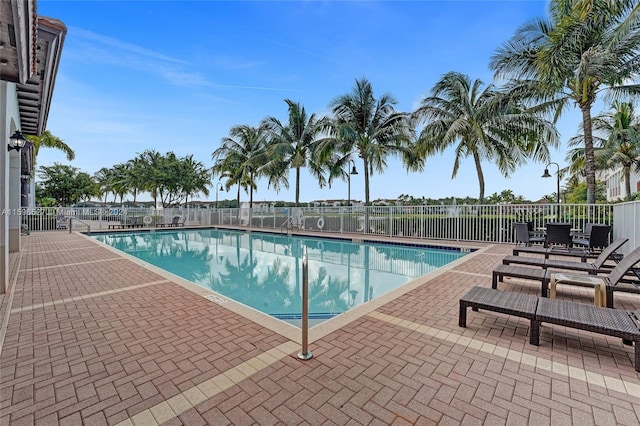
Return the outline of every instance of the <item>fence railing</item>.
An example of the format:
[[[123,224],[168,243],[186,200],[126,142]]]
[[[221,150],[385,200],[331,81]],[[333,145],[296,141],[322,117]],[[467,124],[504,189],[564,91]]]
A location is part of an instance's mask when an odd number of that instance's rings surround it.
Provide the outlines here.
[[[533,222],[535,228],[541,228],[549,221],[569,222],[574,229],[583,229],[586,223],[601,223],[613,225],[614,235],[619,221],[627,223],[626,216],[614,216],[614,205],[606,204],[587,205],[583,204],[539,205],[523,204],[519,205],[474,205],[331,207],[279,208],[262,206],[253,208],[227,209],[182,208],[177,209],[129,208],[71,208],[63,207],[26,209],[22,216],[22,222],[31,231],[67,229],[68,217],[80,219],[94,230],[124,227],[134,223],[136,227],[155,227],[161,224],[171,223],[174,216],[180,216],[184,221],[185,226],[238,226],[268,229],[284,232],[290,228],[319,233],[338,233],[465,241],[502,242],[514,242],[513,222],[524,221]]]

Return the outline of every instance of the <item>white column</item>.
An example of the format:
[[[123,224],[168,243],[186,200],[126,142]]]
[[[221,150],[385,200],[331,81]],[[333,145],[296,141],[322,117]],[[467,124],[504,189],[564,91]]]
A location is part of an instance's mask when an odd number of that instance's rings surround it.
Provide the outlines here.
[[[9,208],[7,212],[8,214],[8,247],[10,253],[20,251],[20,239],[21,217],[19,214],[21,207],[21,182],[20,178],[21,174],[21,157],[20,152],[13,150],[9,154],[9,177],[8,182],[9,186],[8,195],[8,204]]]
[[[8,97],[7,84],[4,82],[0,82],[0,102],[4,102],[2,110],[6,112],[0,115],[0,294],[4,294],[8,286],[9,274],[8,247],[8,239],[9,217],[6,213],[8,206],[8,202],[9,196],[8,191],[9,183],[9,161],[7,149],[8,135],[9,128],[7,107]]]

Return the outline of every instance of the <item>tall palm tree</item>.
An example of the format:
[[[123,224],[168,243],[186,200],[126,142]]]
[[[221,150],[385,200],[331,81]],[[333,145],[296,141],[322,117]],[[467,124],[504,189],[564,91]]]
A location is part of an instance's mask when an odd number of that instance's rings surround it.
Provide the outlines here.
[[[111,183],[112,179],[113,170],[106,167],[103,167],[94,174],[94,178],[98,184],[98,188],[101,195],[104,195],[104,203],[107,204],[107,198],[108,194],[112,192],[113,188]]]
[[[307,167],[312,175],[318,179],[321,188],[325,185],[326,181],[323,175],[323,166],[320,162],[316,161],[318,157],[313,155],[318,137],[326,126],[328,120],[318,117],[314,114],[308,116],[304,108],[299,104],[285,98],[288,108],[288,123],[284,124],[274,117],[268,117],[263,121],[263,125],[266,130],[269,143],[269,152],[273,162],[272,170],[277,173],[268,173],[276,177],[275,186],[279,180],[287,189],[289,185],[287,175],[289,169],[294,168],[296,173],[295,194],[295,203],[299,207],[300,189],[300,178],[301,168]]]
[[[595,167],[591,109],[598,95],[605,90],[609,96],[616,98],[640,94],[640,85],[627,83],[636,80],[640,72],[640,28],[638,24],[640,5],[637,0],[550,0],[548,19],[538,18],[521,25],[513,36],[493,56],[490,65],[496,76],[510,79],[511,91],[520,96],[526,94],[537,104],[540,111],[552,112],[556,120],[569,105],[576,104],[582,113],[582,126],[584,133],[585,173],[587,185],[587,203],[595,203]]]
[[[130,186],[130,182],[128,178],[129,172],[127,163],[120,163],[112,166],[112,172],[110,182],[111,189],[114,194],[114,204],[116,201],[116,197],[119,196],[121,205],[123,203],[124,195],[130,192],[131,188]]]
[[[628,201],[632,200],[631,185],[631,170],[640,171],[640,117],[635,114],[633,103],[614,101],[612,105],[612,111],[593,117],[594,161],[596,170],[604,170],[622,167],[625,189],[625,197]],[[571,170],[579,176],[576,172],[585,161],[584,148],[574,148],[568,152],[567,157],[571,162]],[[584,132],[570,139],[569,146],[579,146],[584,145]]]
[[[181,162],[183,166],[181,172],[183,174],[182,183],[182,188],[185,198],[185,206],[188,202],[188,197],[201,193],[208,197],[209,193],[208,186],[211,181],[211,172],[200,162],[194,160],[192,155],[185,157]]]
[[[144,184],[143,189],[151,194],[154,203],[154,207],[158,205],[157,198],[158,198],[162,183],[162,177],[161,175],[162,165],[164,158],[157,150],[149,149],[138,155],[138,166],[145,183]]]
[[[392,155],[401,155],[408,152],[412,137],[409,126],[408,114],[396,112],[394,106],[398,102],[391,94],[385,93],[376,99],[370,82],[365,78],[357,80],[351,93],[336,97],[330,104],[332,111],[335,116],[335,145],[329,149],[329,144],[324,145],[322,159],[331,151],[341,153],[340,161],[348,165],[352,156],[356,155],[362,159],[365,185],[365,204],[370,205],[370,176],[376,172],[382,173],[387,165],[387,156]]]
[[[264,128],[245,125],[237,125],[230,130],[229,136],[222,139],[222,145],[211,154],[214,164],[212,169],[214,174],[227,177],[227,185],[238,184],[238,207],[240,203],[240,187],[244,187],[250,196],[250,208],[252,208],[253,200],[253,190],[257,188],[256,180],[264,174],[264,166],[269,162],[266,148]]]
[[[431,96],[424,98],[420,106],[413,114],[416,120],[425,120],[425,125],[416,144],[416,151],[419,157],[428,157],[455,145],[455,158],[453,167],[452,178],[456,177],[462,159],[469,156],[473,158],[479,184],[479,205],[484,201],[485,183],[481,162],[488,160],[495,162],[502,175],[507,176],[529,157],[539,160],[545,161],[549,158],[548,145],[556,146],[558,142],[557,132],[553,124],[519,108],[492,85],[485,86],[481,80],[471,81],[469,77],[457,72],[448,72],[432,87]]]

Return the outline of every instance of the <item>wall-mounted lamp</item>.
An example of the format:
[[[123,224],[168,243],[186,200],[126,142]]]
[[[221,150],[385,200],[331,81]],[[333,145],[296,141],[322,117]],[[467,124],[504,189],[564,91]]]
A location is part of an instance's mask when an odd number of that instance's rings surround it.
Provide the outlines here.
[[[9,138],[8,145],[8,151],[14,150],[18,151],[26,145],[28,139],[24,138],[24,137],[20,131],[16,130],[13,135]]]

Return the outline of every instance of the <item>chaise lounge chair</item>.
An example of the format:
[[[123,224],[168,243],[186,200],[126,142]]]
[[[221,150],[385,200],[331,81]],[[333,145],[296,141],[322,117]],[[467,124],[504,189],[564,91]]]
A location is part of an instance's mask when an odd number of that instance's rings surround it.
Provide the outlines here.
[[[184,226],[186,219],[185,217],[179,216],[174,216],[171,222],[167,222],[159,223],[155,226],[162,227],[177,227]]]
[[[545,259],[548,259],[551,255],[575,258],[580,258],[583,263],[588,259],[594,259],[598,257],[598,254],[590,253],[583,248],[575,248],[567,249],[555,247],[549,247],[551,248],[536,246],[529,247],[523,246],[517,246],[513,248],[513,255],[517,256],[522,253],[529,254],[536,254],[543,255]]]
[[[640,294],[640,273],[634,268],[640,261],[640,246],[623,258],[613,269],[603,271],[611,271],[606,275],[590,275],[570,273],[557,273],[549,270],[516,265],[499,265],[493,272],[492,288],[496,290],[498,281],[503,281],[504,276],[541,281],[542,285],[541,296],[546,298],[549,286],[551,286],[551,292],[554,296],[557,284],[564,284],[594,288],[598,291],[604,286],[606,296],[596,292],[596,303],[600,297],[600,302],[613,309],[613,291],[619,291]],[[630,279],[630,272],[638,278],[637,280]]]
[[[599,307],[568,301],[537,297],[532,295],[479,287],[473,287],[459,300],[459,327],[466,327],[467,308],[471,307],[474,311],[481,309],[525,318],[530,321],[530,344],[539,345],[540,330],[542,323],[554,324],[563,326],[621,338],[625,344],[634,344],[635,348],[634,361],[635,370],[640,372],[640,309],[634,312],[630,312],[603,307]]]
[[[503,265],[508,265],[513,263],[517,264],[533,266],[539,266],[545,269],[550,268],[572,270],[596,274],[599,272],[608,272],[603,270],[605,262],[623,245],[629,240],[626,238],[621,238],[608,245],[593,262],[583,262],[569,261],[554,259],[519,256],[506,256],[503,260]]]

